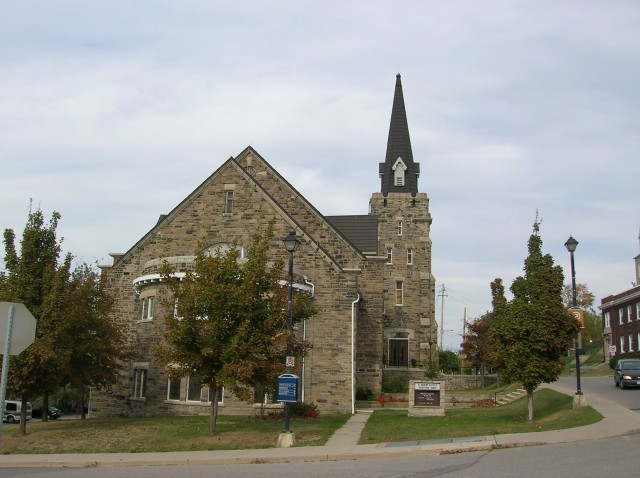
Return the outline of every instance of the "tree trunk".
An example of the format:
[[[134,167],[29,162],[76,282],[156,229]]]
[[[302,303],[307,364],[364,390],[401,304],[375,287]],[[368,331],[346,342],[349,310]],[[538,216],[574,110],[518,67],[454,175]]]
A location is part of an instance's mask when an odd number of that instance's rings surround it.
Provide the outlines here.
[[[21,404],[20,421],[19,431],[21,435],[26,435],[26,425],[27,419],[26,421],[27,409],[28,397],[24,396],[23,396]]]
[[[531,423],[533,422],[534,414],[533,394],[534,390],[532,389],[527,389],[528,413],[528,422]]]
[[[48,422],[48,416],[49,400],[49,396],[50,395],[46,394],[43,396],[42,415],[42,421],[44,422]]]
[[[81,419],[86,419],[86,412],[88,401],[88,396],[90,388],[90,387],[86,386],[82,386],[82,404]]]
[[[210,385],[210,389],[212,397],[211,399],[210,418],[210,422],[209,427],[210,431],[210,435],[215,435],[216,431],[218,411],[218,401],[217,399],[220,387],[216,381],[213,381]]]

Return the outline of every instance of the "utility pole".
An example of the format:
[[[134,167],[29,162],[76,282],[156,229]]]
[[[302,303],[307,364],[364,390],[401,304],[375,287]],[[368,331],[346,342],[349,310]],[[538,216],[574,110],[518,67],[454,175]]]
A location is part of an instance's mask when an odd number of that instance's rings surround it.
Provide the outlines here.
[[[464,311],[463,323],[462,338],[463,343],[466,339],[467,320],[467,310],[465,306]]]
[[[440,341],[439,348],[441,352],[443,350],[443,346],[444,316],[444,298],[448,296],[445,294],[446,290],[445,286],[446,285],[442,284],[440,294],[437,296],[441,297],[441,309],[440,332]]]

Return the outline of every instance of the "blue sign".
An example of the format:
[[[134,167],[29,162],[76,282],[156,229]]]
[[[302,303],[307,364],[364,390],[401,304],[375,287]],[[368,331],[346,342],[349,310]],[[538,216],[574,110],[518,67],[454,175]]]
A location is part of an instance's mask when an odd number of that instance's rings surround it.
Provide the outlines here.
[[[278,377],[278,396],[277,401],[282,402],[297,402],[298,396],[298,376],[291,374],[283,374]]]

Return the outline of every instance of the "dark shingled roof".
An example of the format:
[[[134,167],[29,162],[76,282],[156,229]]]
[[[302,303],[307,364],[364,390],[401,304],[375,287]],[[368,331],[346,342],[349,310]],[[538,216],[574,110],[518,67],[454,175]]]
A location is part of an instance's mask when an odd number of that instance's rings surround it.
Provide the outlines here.
[[[417,179],[420,172],[420,168],[418,163],[414,163],[412,152],[400,74],[396,75],[396,81],[389,132],[385,162],[379,164],[379,171],[381,179],[381,192],[386,196],[389,192],[410,193],[415,196],[418,190],[417,185]],[[395,185],[393,179],[393,164],[401,157],[407,168],[404,186],[399,186]]]
[[[325,216],[326,220],[355,246],[363,253],[372,253],[377,254],[378,244],[378,220],[376,216],[368,215],[348,215],[346,216]]]

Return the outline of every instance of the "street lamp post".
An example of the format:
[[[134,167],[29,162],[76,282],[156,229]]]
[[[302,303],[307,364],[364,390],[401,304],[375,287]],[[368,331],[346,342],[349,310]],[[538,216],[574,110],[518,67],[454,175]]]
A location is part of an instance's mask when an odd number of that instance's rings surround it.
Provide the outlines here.
[[[574,408],[586,406],[586,401],[583,394],[581,386],[581,375],[579,349],[579,331],[574,340],[574,345],[576,368],[576,391],[573,404]],[[577,301],[575,276],[574,253],[579,243],[571,235],[564,245],[570,254],[572,283],[572,307],[577,309]]]
[[[295,236],[295,231],[291,231],[288,236],[282,239],[288,254],[288,303],[287,326],[287,330],[290,334],[292,330],[292,305],[293,283],[293,254],[298,248],[300,244],[300,240]],[[290,402],[284,402],[285,412],[284,432],[282,433],[290,434]],[[286,375],[291,373],[291,368],[289,358],[291,352],[290,347],[290,343],[288,340],[287,345]]]

